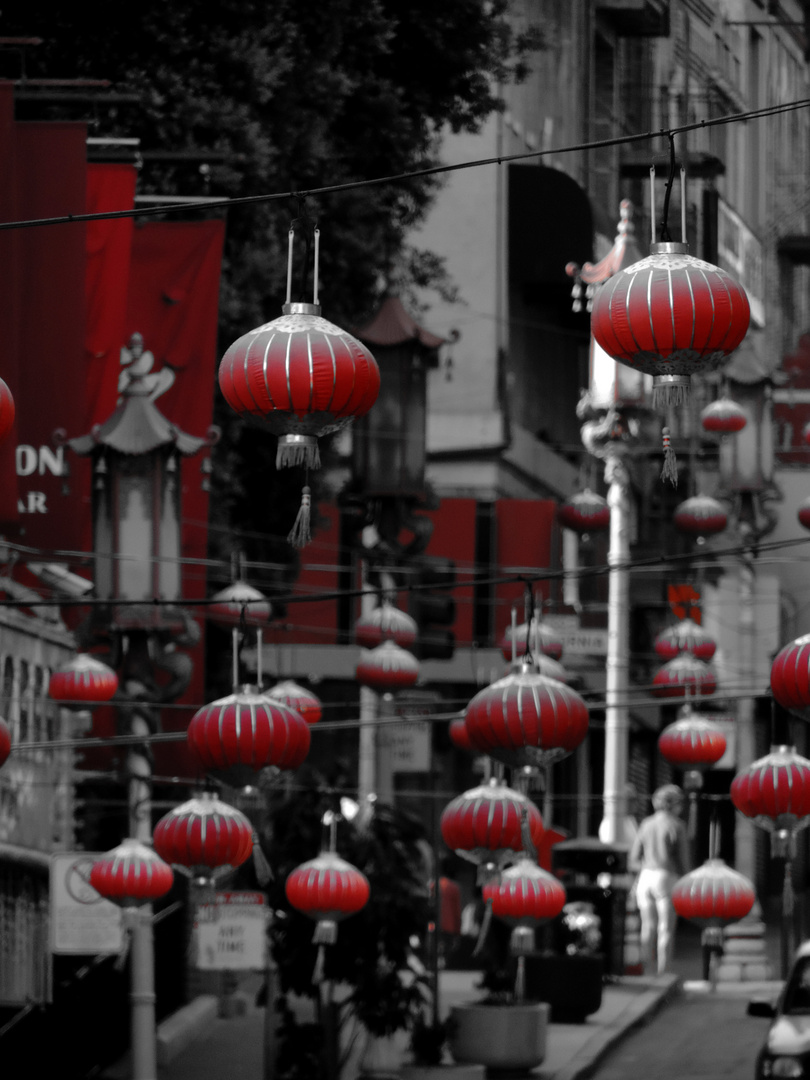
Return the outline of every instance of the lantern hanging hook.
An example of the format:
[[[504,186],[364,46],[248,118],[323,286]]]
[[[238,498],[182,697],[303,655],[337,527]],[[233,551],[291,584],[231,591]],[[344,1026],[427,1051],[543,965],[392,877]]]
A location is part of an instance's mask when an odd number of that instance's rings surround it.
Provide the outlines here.
[[[297,216],[291,219],[288,234],[288,250],[286,296],[286,305],[292,304],[293,255],[296,230],[300,230],[303,235],[304,245],[304,259],[302,264],[299,291],[302,296],[304,293],[311,251],[313,266],[313,291],[312,304],[319,307],[319,246],[320,232],[316,219],[309,214],[304,195],[296,195],[297,205]]]
[[[528,579],[523,579],[524,589],[524,620],[526,627],[526,647],[524,657],[524,662],[529,663],[533,662],[531,643],[533,625],[534,605],[534,598],[531,584]]]

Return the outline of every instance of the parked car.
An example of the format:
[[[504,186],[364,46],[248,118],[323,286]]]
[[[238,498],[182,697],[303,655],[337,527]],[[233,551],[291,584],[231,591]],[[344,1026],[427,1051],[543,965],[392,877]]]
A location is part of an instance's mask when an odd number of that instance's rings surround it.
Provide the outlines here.
[[[765,1042],[756,1059],[755,1080],[769,1080],[773,1078],[797,1078],[810,1076],[810,941],[806,941],[797,950],[792,967],[781,992],[775,1001],[755,999],[750,1002],[747,1009],[748,1015],[772,1018]]]

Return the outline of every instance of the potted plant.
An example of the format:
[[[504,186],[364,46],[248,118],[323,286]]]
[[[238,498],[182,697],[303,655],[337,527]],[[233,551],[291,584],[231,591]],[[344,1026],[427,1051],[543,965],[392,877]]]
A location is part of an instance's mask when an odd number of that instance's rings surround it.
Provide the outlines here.
[[[267,816],[261,843],[275,875],[267,890],[274,916],[270,931],[271,948],[278,973],[280,996],[274,1007],[283,1022],[278,1031],[278,1080],[287,1080],[307,1074],[339,1080],[349,1061],[365,1076],[393,1075],[407,1053],[407,1036],[423,1013],[425,976],[419,964],[414,963],[412,940],[422,934],[429,915],[427,888],[422,874],[419,841],[424,839],[424,829],[417,817],[395,807],[376,803],[370,813],[360,812],[354,820],[340,819],[337,832],[337,852],[365,874],[370,884],[370,898],[363,910],[339,923],[336,942],[323,949],[322,964],[316,967],[319,946],[313,942],[313,922],[290,906],[283,890],[287,876],[309,855],[316,855],[321,845],[324,813],[339,805],[332,792],[348,786],[340,776],[328,778],[303,768],[296,776],[296,792],[269,777],[265,785]],[[305,1011],[294,1005],[303,998],[311,1003]],[[393,1053],[390,1061],[383,1060],[387,1046]],[[308,1059],[302,1067],[300,1053]]]
[[[450,1049],[455,1060],[462,1063],[473,1062],[484,1064],[491,1071],[509,1071],[510,1075],[527,1074],[544,1060],[550,1008],[547,1003],[525,1000],[525,957],[534,948],[534,929],[542,922],[559,914],[565,901],[565,891],[553,876],[538,866],[535,851],[527,832],[524,836],[524,850],[513,865],[503,871],[499,880],[484,886],[484,898],[498,922],[493,925],[503,932],[502,923],[511,928],[508,944],[501,937],[501,947],[495,957],[501,963],[484,978],[484,988],[490,992],[479,1002],[454,1006],[451,1011]],[[510,968],[516,970],[513,980]]]
[[[409,1045],[413,1060],[400,1068],[399,1075],[402,1080],[484,1080],[485,1072],[483,1065],[474,1063],[453,1063],[449,1056],[448,1037],[452,1024],[448,1021],[427,1020],[421,1017],[413,1026]]]

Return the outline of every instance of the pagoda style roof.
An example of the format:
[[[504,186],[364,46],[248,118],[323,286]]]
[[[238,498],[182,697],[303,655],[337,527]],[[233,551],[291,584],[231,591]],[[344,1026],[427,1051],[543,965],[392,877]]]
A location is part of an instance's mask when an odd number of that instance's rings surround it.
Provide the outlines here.
[[[174,445],[182,455],[192,455],[211,442],[210,436],[199,437],[186,434],[164,416],[149,397],[150,389],[134,381],[127,389],[119,405],[107,420],[94,426],[90,433],[63,441],[78,455],[89,455],[96,447],[104,446],[123,454],[134,455],[146,454],[162,446]]]
[[[389,295],[384,300],[376,315],[364,326],[354,331],[357,337],[367,344],[381,346],[394,346],[404,344],[415,340],[426,349],[436,350],[448,341],[420,327],[406,310],[398,296]]]

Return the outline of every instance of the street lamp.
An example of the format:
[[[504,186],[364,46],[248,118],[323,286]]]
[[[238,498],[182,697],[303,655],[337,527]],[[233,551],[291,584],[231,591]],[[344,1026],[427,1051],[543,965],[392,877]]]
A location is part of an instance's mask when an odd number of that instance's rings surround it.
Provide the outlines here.
[[[117,663],[120,687],[115,700],[128,703],[125,713],[130,733],[142,739],[128,748],[127,765],[130,839],[151,844],[151,785],[152,761],[149,738],[160,726],[158,706],[179,696],[190,683],[192,659],[175,648],[199,642],[199,626],[175,602],[181,598],[181,457],[194,454],[217,440],[216,428],[203,437],[190,436],[168,421],[153,402],[167,388],[161,378],[134,363],[122,373],[120,403],[109,418],[86,435],[58,439],[78,454],[93,458],[93,526],[96,596],[110,604],[96,608],[87,636],[108,640]],[[133,1080],[152,1080],[156,1075],[155,997],[153,957],[153,929],[148,907],[132,929],[131,981]],[[170,675],[168,681],[157,678],[159,670]]]

